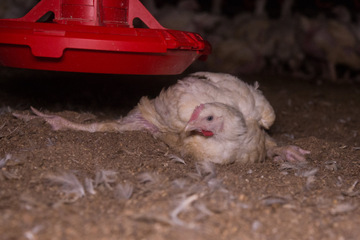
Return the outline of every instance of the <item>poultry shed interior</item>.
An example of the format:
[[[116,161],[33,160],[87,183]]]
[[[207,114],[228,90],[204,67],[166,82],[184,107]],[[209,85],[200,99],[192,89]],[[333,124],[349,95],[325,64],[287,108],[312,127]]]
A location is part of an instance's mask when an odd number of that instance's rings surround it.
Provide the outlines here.
[[[206,61],[195,61],[181,74],[171,75],[114,74],[39,70],[0,66],[0,239],[178,239],[357,239],[360,234],[360,188],[357,183],[360,177],[360,0],[341,1],[337,0],[141,0],[142,4],[164,28],[200,34],[213,48]],[[23,18],[40,0],[2,0],[0,4],[0,19]],[[136,28],[147,28],[146,24],[135,19],[133,23]],[[98,0],[102,3],[112,4],[118,0]],[[50,21],[55,17],[50,14],[40,21]],[[76,0],[61,0],[65,4],[75,4]],[[229,146],[234,137],[238,144]]]

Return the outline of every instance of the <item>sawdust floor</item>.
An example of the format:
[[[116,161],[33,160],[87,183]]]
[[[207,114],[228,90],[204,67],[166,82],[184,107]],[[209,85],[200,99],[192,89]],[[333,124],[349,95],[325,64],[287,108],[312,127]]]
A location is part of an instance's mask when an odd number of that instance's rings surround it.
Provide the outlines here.
[[[113,133],[92,133],[68,131],[53,131],[50,126],[37,119],[26,123],[14,118],[7,107],[18,113],[29,113],[30,106],[46,111],[54,112],[77,122],[92,122],[115,119],[129,111],[137,102],[142,95],[156,96],[163,86],[172,84],[179,76],[145,77],[47,72],[0,68],[0,159],[10,158],[0,172],[0,239],[201,239],[360,239],[360,186],[351,187],[359,180],[360,156],[360,84],[324,82],[320,85],[313,82],[289,77],[259,76],[242,78],[250,83],[259,81],[262,90],[276,111],[277,120],[269,133],[281,144],[294,144],[312,152],[307,158],[309,164],[281,169],[282,165],[269,159],[263,163],[243,165],[216,165],[216,176],[198,176],[195,163],[192,159],[185,159],[186,165],[171,160],[166,154],[175,154],[162,143],[143,132]],[[79,198],[62,192],[61,186],[50,184],[46,177],[51,173],[58,175],[72,172],[83,184],[85,177],[94,179],[96,173],[102,170],[112,170],[118,173],[115,181],[107,186],[101,184],[95,188],[96,194]],[[129,200],[121,198],[115,189],[118,184],[133,186],[133,192]],[[179,206],[187,203],[188,207],[181,210]]]

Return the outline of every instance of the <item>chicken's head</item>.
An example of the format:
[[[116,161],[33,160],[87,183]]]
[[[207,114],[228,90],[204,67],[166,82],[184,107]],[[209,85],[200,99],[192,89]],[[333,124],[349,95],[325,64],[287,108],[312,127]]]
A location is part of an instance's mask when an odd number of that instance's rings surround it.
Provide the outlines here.
[[[232,121],[234,114],[234,109],[224,104],[220,103],[204,103],[206,104],[201,104],[195,108],[184,130],[186,132],[192,132],[194,131],[206,137],[210,137],[214,135],[217,135],[223,132],[227,121]]]

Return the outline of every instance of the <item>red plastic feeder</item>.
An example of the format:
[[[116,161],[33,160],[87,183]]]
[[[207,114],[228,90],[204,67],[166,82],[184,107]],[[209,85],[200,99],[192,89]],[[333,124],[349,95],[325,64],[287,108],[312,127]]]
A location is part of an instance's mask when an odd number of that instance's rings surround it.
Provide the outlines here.
[[[61,71],[101,73],[124,74],[154,74],[158,75],[169,74],[180,74],[196,59],[205,60],[211,52],[211,45],[195,33],[164,29],[138,0],[42,0],[24,17],[16,19],[0,19],[0,65],[12,67]],[[134,28],[132,24],[134,18],[140,18],[150,29]],[[43,16],[50,11],[54,13],[54,18],[50,23],[36,22]]]

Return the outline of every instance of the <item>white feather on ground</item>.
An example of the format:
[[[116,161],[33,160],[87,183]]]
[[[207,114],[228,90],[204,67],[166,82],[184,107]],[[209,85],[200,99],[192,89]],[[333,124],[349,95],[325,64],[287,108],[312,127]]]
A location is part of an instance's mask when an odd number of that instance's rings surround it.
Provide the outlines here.
[[[226,193],[228,192],[227,188],[226,190],[223,184],[223,180],[222,179],[214,178],[213,178],[208,181],[207,182],[209,189],[210,192],[215,192],[213,191],[219,190]]]
[[[283,171],[296,170],[295,175],[295,176],[302,177],[306,177],[313,176],[317,173],[318,169],[319,168],[312,168],[306,164],[308,163],[306,162],[299,162],[295,163],[286,162],[282,163],[279,169],[281,171]]]
[[[0,159],[0,180],[3,180],[7,179],[9,180],[14,179],[18,179],[21,177],[12,172],[7,171],[6,168],[8,160],[12,159],[12,155],[10,154],[6,154],[4,158]],[[19,160],[14,160],[17,161]]]
[[[308,177],[313,176],[318,172],[318,168],[312,168],[314,169],[300,171],[297,175],[297,176],[302,177]]]
[[[9,172],[4,170],[0,170],[0,178],[1,180],[2,176],[9,180],[14,179],[20,179],[20,176],[19,176],[14,173]]]
[[[185,161],[179,157],[175,155],[171,154],[169,154],[168,156],[171,160],[172,158],[172,162],[179,162],[185,165],[186,165]]]
[[[31,229],[32,230],[27,231],[24,233],[24,237],[29,240],[35,240],[37,239],[36,234],[45,228],[44,227],[43,225],[37,225],[35,226]]]
[[[205,216],[210,216],[214,214],[211,210],[210,211],[204,203],[198,203],[194,206],[198,211],[199,209],[200,213],[196,218],[196,219],[200,219],[204,217]]]
[[[1,168],[5,167],[8,160],[11,159],[12,155],[10,154],[6,154],[4,158],[0,159],[0,168]]]
[[[304,187],[306,190],[310,190],[316,179],[316,177],[315,176],[319,169],[317,168],[312,168],[306,164],[308,163],[306,162],[301,162],[295,163],[286,162],[282,163],[279,169],[281,171],[286,171],[285,173],[290,170],[295,170],[295,176],[308,178]]]
[[[298,163],[298,164],[287,162],[285,162],[281,164],[279,169],[280,171],[287,170],[301,170],[307,167],[307,163],[303,162],[304,163]]]
[[[72,198],[68,200],[71,201],[75,201],[79,198],[85,196],[85,191],[83,186],[76,177],[73,173],[64,173],[61,175],[48,174],[46,177],[52,184],[60,185],[61,187],[61,192],[65,194],[66,196]]]
[[[200,175],[198,176],[204,177],[204,181],[208,181],[213,178],[215,178],[217,174],[216,172],[216,168],[214,164],[210,162],[204,161],[202,162],[196,162],[195,164],[197,172]]]
[[[158,182],[159,180],[158,176],[155,176],[154,174],[147,172],[146,172],[139,174],[137,177],[137,178],[139,182],[140,183],[144,183],[153,184]]]
[[[266,196],[260,199],[262,203],[262,204],[267,205],[281,204],[282,205],[288,203],[291,199],[291,197],[289,196]]]
[[[172,182],[174,186],[178,188],[183,189],[187,183],[187,180],[183,178],[179,178],[181,179],[176,179]]]
[[[345,191],[342,192],[343,195],[352,197],[360,195],[360,191],[354,191],[355,188],[358,183],[358,180],[356,180],[352,185],[350,188]]]
[[[330,213],[333,215],[335,215],[348,212],[353,211],[359,206],[349,203],[342,203],[344,204],[339,204],[335,206],[332,209],[331,207]]]
[[[3,106],[1,107],[0,108],[0,115],[4,115],[4,114],[12,112],[12,108],[11,110],[10,106]]]
[[[180,203],[170,214],[170,217],[173,223],[173,224],[190,228],[194,228],[194,224],[192,223],[187,223],[178,218],[178,215],[188,207],[192,204],[191,203],[199,199],[200,196],[197,193],[186,198],[182,201]]]
[[[333,171],[337,171],[338,170],[338,166],[336,161],[326,161],[325,164],[325,168]]]
[[[311,188],[315,181],[316,180],[315,176],[311,176],[307,177],[306,185],[305,185],[307,190],[311,190]]]
[[[114,197],[117,199],[130,199],[132,195],[133,191],[133,186],[129,184],[125,183],[127,184],[119,184],[115,187],[114,192]]]
[[[112,190],[112,188],[110,185],[110,183],[114,183],[116,181],[117,175],[118,174],[116,171],[112,170],[103,170],[96,172],[95,181],[95,187],[99,186],[101,184],[105,185],[109,190]]]
[[[94,195],[96,194],[96,190],[95,192],[93,182],[95,181],[89,178],[85,178],[85,186],[86,192],[88,192],[90,194]]]
[[[48,139],[46,146],[49,147],[56,145],[55,140],[53,139],[48,138],[47,141]]]

